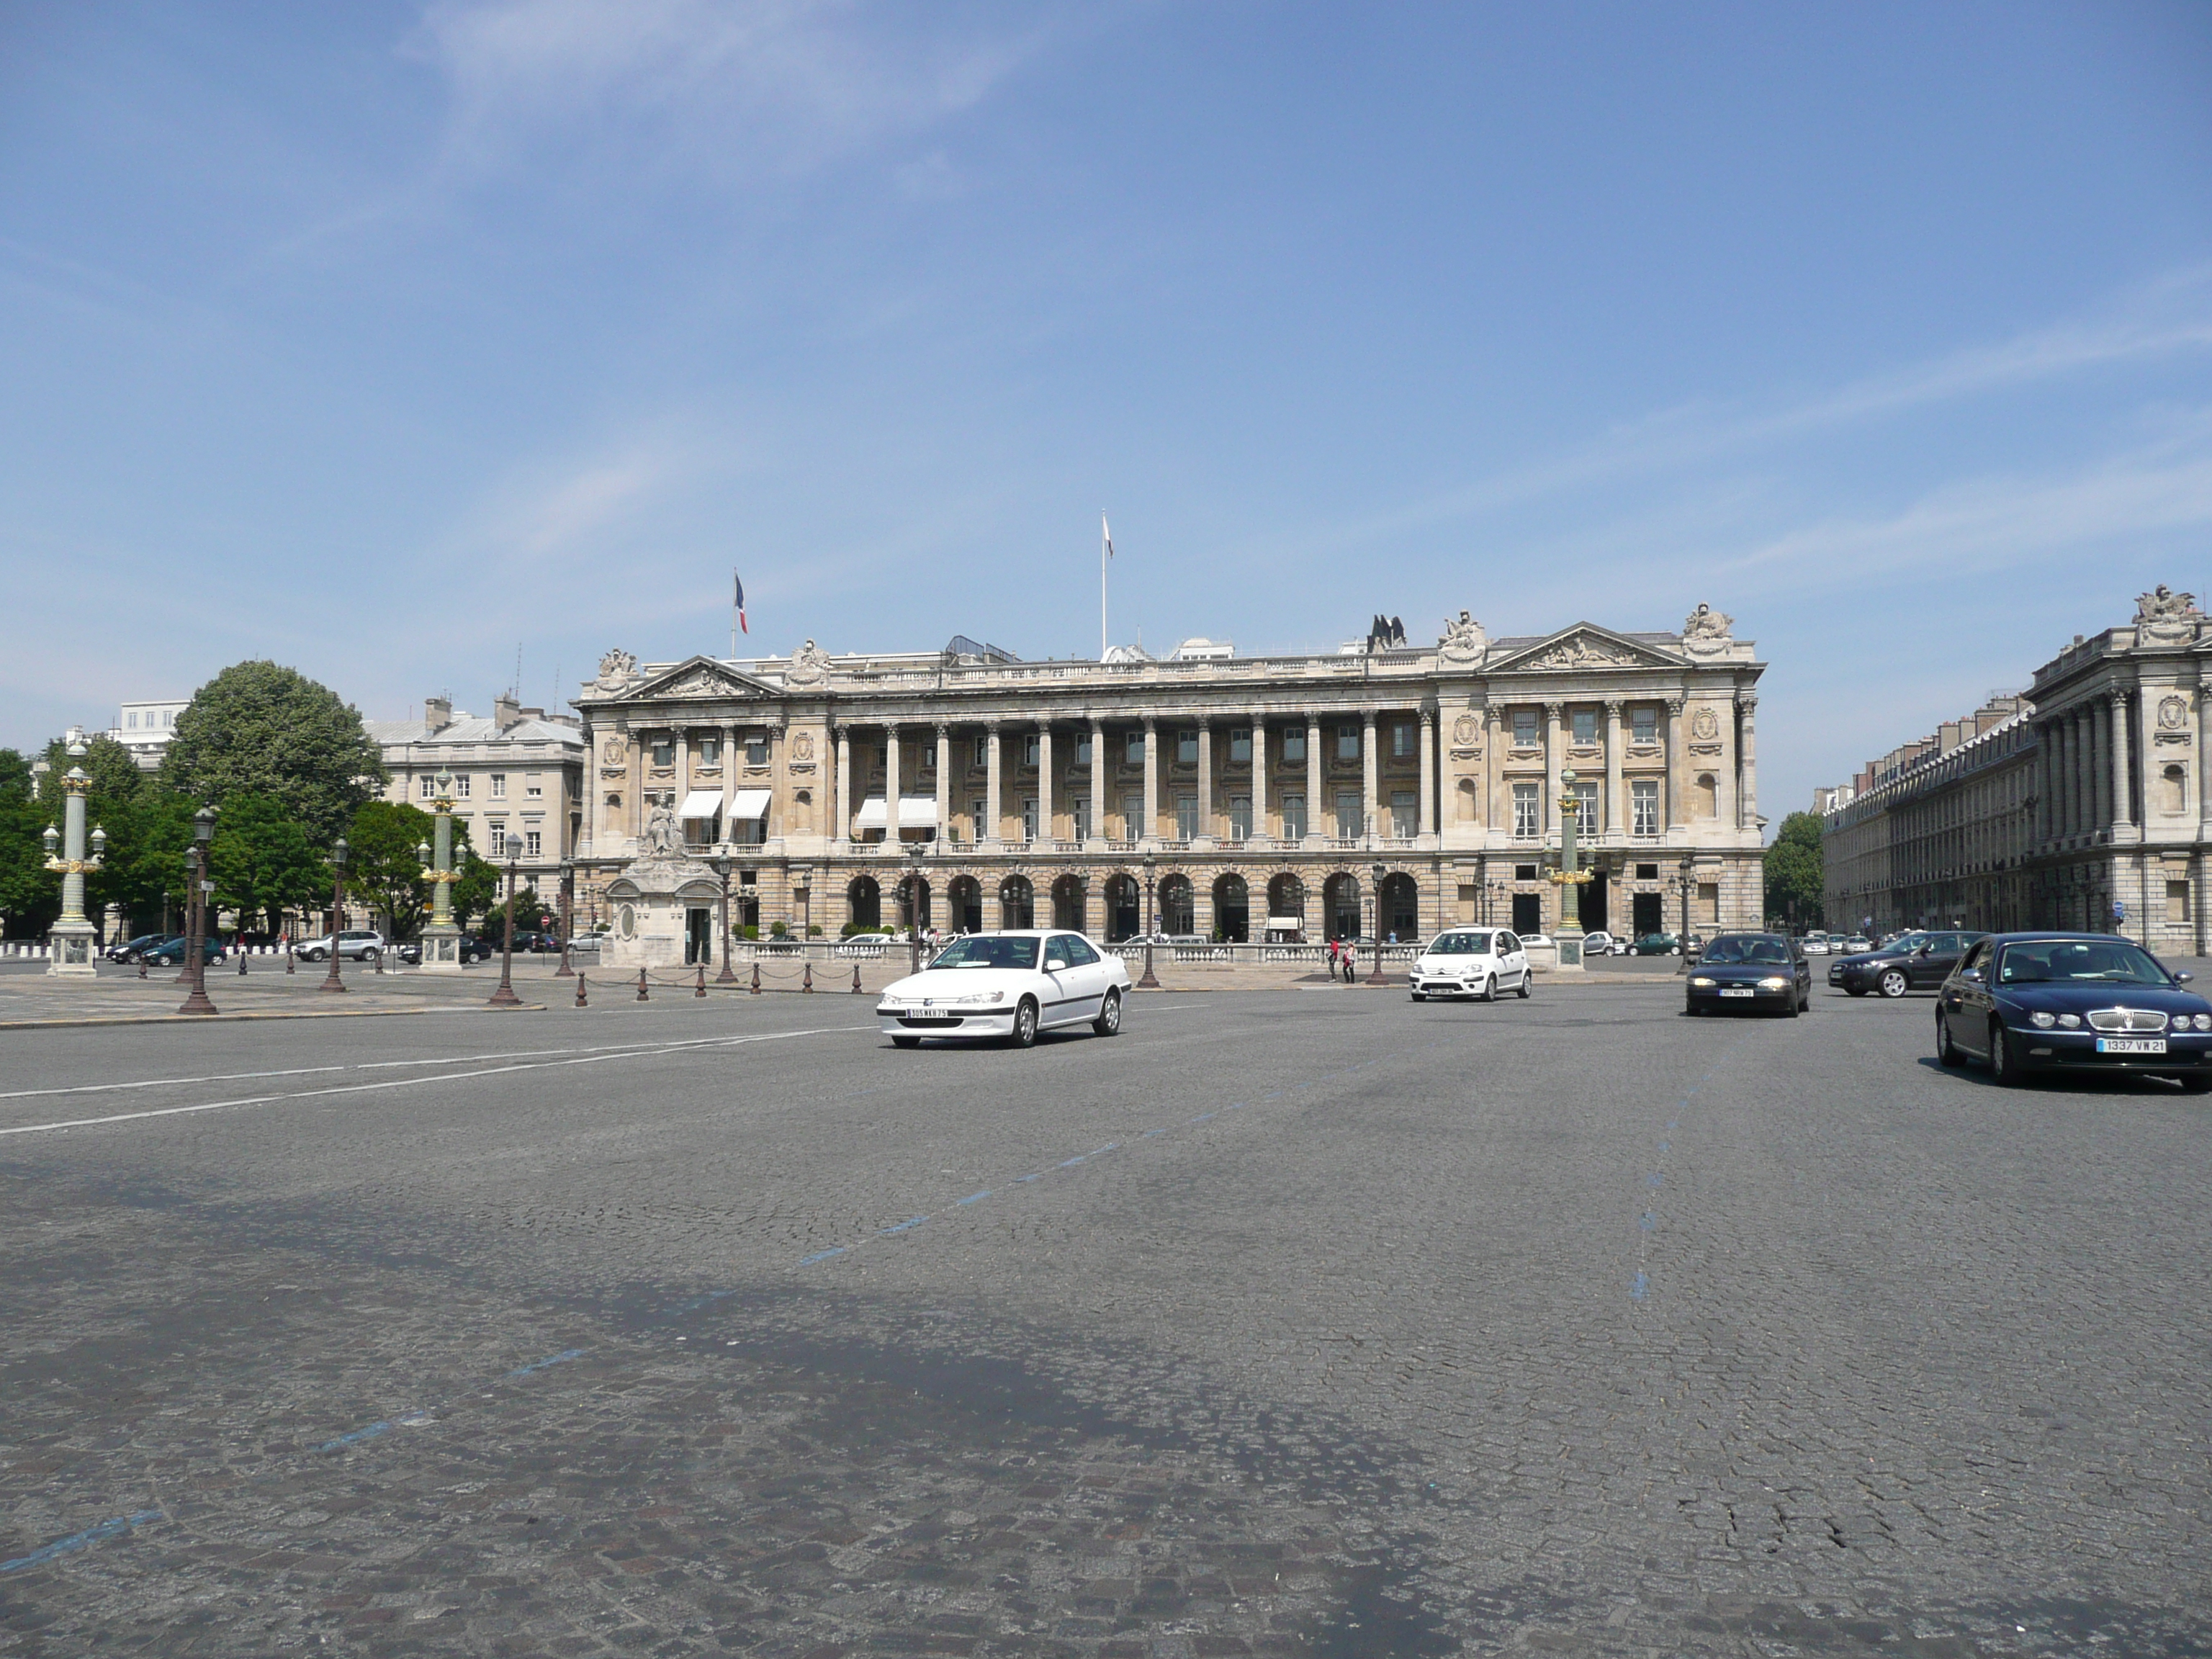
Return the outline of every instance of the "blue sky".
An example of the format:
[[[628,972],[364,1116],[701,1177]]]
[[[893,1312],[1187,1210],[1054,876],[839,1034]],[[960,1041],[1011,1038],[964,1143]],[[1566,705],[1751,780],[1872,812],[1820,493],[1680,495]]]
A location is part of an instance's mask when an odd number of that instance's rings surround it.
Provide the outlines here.
[[[1115,638],[1231,637],[1244,652],[1334,647],[1382,610],[1425,638],[1465,605],[1495,634],[1547,631],[1582,617],[1630,629],[1672,628],[1700,599],[1733,614],[1771,663],[1760,710],[1761,805],[1777,820],[1820,783],[2027,675],[2069,635],[2125,620],[2144,586],[2212,588],[2212,9],[2198,5],[1437,6],[707,3],[707,0],[358,1],[346,7],[16,4],[0,10],[0,548],[18,604],[1,664],[0,744],[31,744],[131,697],[181,695],[240,657],[274,655],[386,718],[442,690],[478,709],[520,669],[526,701],[548,702],[617,644],[652,659],[726,648],[729,570],[745,573],[756,650],[933,648],[959,630],[1036,657],[1096,652],[1097,512],[1114,519]]]

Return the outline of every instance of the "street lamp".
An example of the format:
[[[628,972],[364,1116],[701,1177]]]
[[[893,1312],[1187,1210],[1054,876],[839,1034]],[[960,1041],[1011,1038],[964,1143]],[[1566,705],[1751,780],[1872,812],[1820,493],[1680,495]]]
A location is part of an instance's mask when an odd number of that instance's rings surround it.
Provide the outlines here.
[[[720,969],[714,981],[718,984],[733,984],[738,981],[731,963],[731,929],[729,914],[729,881],[732,861],[726,851],[716,855],[711,861],[720,880]]]
[[[213,809],[204,805],[193,815],[193,842],[188,851],[188,866],[192,878],[186,957],[191,988],[179,1012],[183,1014],[214,1014],[218,1012],[205,993],[206,897],[213,884],[206,877],[216,814]]]
[[[1143,855],[1146,904],[1143,974],[1134,988],[1161,988],[1155,975],[1153,958],[1155,870],[1155,856],[1149,851]]]
[[[1678,866],[1677,885],[1680,898],[1681,927],[1680,939],[1680,971],[1687,973],[1690,963],[1689,943],[1690,939],[1691,901],[1694,887],[1692,860],[1686,856]]]
[[[1387,866],[1378,861],[1371,866],[1374,889],[1373,905],[1373,952],[1372,970],[1367,982],[1370,987],[1382,987],[1388,985],[1382,967],[1381,953],[1382,948],[1382,885],[1389,873]]]
[[[910,975],[921,972],[921,945],[919,931],[920,901],[921,888],[921,876],[926,844],[919,840],[908,843],[908,873],[906,883],[906,900],[909,939]]]
[[[426,877],[432,886],[432,915],[422,932],[422,966],[435,971],[459,973],[463,966],[459,945],[460,932],[452,911],[452,888],[459,878],[453,866],[452,773],[443,767],[434,780],[434,829]]]
[[[105,840],[96,833],[93,855],[88,859],[85,841],[85,820],[90,780],[80,766],[73,764],[61,781],[64,795],[64,829],[58,831],[51,823],[42,836],[47,854],[44,867],[63,875],[62,912],[51,930],[49,975],[90,977],[97,973],[92,947],[96,928],[84,913],[84,875],[100,867],[99,851]],[[65,752],[74,759],[83,757],[87,751],[81,731],[70,729]]]
[[[504,938],[502,951],[502,972],[500,984],[488,1001],[487,1006],[506,1008],[523,1006],[512,987],[511,973],[514,926],[514,908],[518,862],[522,848],[521,838],[511,835],[505,837],[507,870]]]
[[[570,944],[574,891],[574,862],[572,857],[564,856],[560,862],[561,945],[560,960],[555,977],[572,977],[575,973],[570,963]]]
[[[324,981],[319,989],[326,993],[343,993],[347,988],[342,981],[340,942],[343,916],[343,900],[344,873],[349,849],[347,841],[342,835],[334,842],[331,855],[333,875],[333,892],[329,933],[329,967]]]

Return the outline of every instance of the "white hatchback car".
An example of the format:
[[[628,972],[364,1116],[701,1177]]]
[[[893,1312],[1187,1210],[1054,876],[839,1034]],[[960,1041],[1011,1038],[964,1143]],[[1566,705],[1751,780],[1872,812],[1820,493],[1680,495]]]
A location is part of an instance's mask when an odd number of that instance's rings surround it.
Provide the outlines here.
[[[1029,1048],[1042,1030],[1087,1024],[1101,1036],[1117,1033],[1132,980],[1121,958],[1103,953],[1079,933],[1055,930],[1024,930],[957,937],[918,974],[898,980],[884,989],[877,1008],[880,1029],[898,1048],[915,1048],[924,1037],[995,1037]]]
[[[1501,989],[1513,988],[1522,999],[1530,996],[1532,979],[1528,957],[1520,939],[1510,930],[1462,927],[1440,934],[1425,946],[1409,974],[1410,997],[1418,1001],[1434,996],[1473,996],[1492,1001]]]

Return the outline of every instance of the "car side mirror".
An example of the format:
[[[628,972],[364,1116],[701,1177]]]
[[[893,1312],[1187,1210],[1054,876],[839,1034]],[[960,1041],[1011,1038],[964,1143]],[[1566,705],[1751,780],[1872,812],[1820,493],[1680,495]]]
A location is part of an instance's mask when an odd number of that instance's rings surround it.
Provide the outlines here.
[[[2195,976],[2191,971],[2178,971],[2172,975],[2176,983],[2187,983],[2192,981]]]
[[[1967,968],[1960,970],[1960,977],[1965,980],[1980,983],[1983,978],[1982,971],[1978,968]]]

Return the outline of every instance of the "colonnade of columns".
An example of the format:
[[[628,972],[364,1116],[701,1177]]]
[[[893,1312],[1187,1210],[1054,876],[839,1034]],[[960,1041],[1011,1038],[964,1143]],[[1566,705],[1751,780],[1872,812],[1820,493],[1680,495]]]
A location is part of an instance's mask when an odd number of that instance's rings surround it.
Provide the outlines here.
[[[2132,695],[2118,690],[2091,696],[2039,720],[2037,838],[2044,844],[2129,838],[2139,821],[2130,730],[2136,715]]]

